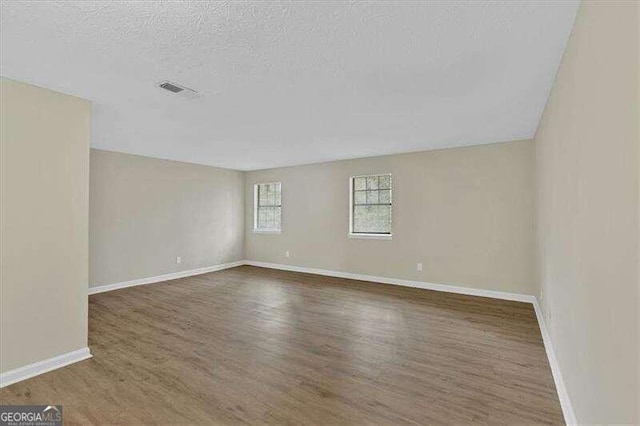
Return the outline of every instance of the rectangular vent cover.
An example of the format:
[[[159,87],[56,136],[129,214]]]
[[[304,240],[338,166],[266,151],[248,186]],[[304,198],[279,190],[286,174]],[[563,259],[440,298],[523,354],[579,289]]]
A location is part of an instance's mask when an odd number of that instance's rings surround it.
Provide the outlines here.
[[[160,88],[176,93],[182,92],[184,89],[170,82],[161,82],[159,86]]]
[[[163,81],[159,83],[158,82],[157,86],[162,89],[174,94],[178,94],[183,97],[190,98],[194,98],[198,97],[198,93],[191,89],[170,81]]]

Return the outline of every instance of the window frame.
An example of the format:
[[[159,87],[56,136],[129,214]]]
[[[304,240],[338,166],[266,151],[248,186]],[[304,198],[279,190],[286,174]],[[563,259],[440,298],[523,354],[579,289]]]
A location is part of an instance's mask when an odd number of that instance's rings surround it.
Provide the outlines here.
[[[253,192],[254,203],[253,216],[254,214],[253,223],[253,232],[260,234],[282,234],[282,181],[271,181],[269,182],[259,182],[254,184],[254,194]],[[280,228],[259,228],[258,225],[259,194],[259,186],[267,184],[279,184],[280,188],[280,211],[281,215],[280,220]]]
[[[390,189],[392,195],[393,191],[394,182],[392,173],[388,172],[386,173],[377,173],[353,176],[349,177],[349,225],[348,238],[357,239],[391,240],[393,239],[394,223],[393,219],[394,215],[394,207],[393,194],[391,197],[391,201],[390,205],[391,211],[391,216],[390,233],[368,233],[354,232],[353,228],[354,222],[354,209],[355,205],[354,194],[354,183],[356,178],[376,177],[383,176],[390,176]]]

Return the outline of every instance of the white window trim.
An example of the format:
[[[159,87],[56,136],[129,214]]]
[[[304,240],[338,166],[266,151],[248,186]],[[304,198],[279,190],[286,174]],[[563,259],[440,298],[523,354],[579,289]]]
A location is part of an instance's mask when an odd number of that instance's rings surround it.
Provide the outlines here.
[[[254,201],[253,216],[253,233],[260,234],[282,234],[282,216],[281,219],[281,228],[258,228],[258,195],[259,185],[275,183],[280,183],[281,193],[281,207],[282,205],[282,185],[281,181],[274,181],[270,182],[260,182],[254,184],[254,192],[253,197]]]
[[[378,173],[376,174],[372,174],[358,175],[349,177],[349,227],[348,238],[353,239],[383,240],[393,240],[394,221],[391,222],[391,233],[387,234],[353,233],[353,183],[355,178],[374,176],[388,175],[392,177],[391,184],[392,185],[391,190],[393,193],[393,178],[392,173]],[[392,212],[391,210],[392,218],[394,215],[393,211],[394,209],[394,203],[392,200],[391,206]]]
[[[352,239],[356,239],[379,240],[392,240],[393,238],[393,234],[372,234],[358,233],[354,233],[350,232],[348,235],[348,238]]]
[[[253,229],[253,233],[260,234],[280,234],[283,232],[279,229],[273,229],[261,228],[259,229],[255,228],[257,229]]]

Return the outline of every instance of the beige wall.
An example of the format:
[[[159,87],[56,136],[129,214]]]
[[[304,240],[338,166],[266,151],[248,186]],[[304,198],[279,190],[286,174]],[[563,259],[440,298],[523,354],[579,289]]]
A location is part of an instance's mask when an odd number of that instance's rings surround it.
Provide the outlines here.
[[[2,372],[87,347],[88,197],[90,102],[81,99],[10,80],[1,78],[1,198],[0,347],[0,368]]]
[[[639,144],[638,25],[638,2],[582,2],[558,75],[536,136],[537,156],[539,261],[542,303],[551,338],[577,419],[581,423],[640,423],[638,384],[639,361],[638,338],[640,323],[638,297]]]
[[[248,172],[246,182],[246,258],[252,260],[403,279],[449,284],[526,294],[535,294],[535,282],[533,272],[534,238],[534,207],[533,170],[534,148],[531,140],[489,145],[414,153]],[[349,176],[388,172],[393,173],[394,215],[393,241],[348,239],[349,203]],[[253,185],[257,182],[282,181],[282,235],[253,234]],[[423,272],[416,271],[416,262],[423,262]],[[285,258],[285,251],[290,251],[290,258]]]
[[[243,223],[244,199],[244,173],[236,171],[92,149],[90,183],[90,286],[98,286],[221,264],[243,259],[244,230]],[[182,257],[182,264],[176,264],[176,256]]]

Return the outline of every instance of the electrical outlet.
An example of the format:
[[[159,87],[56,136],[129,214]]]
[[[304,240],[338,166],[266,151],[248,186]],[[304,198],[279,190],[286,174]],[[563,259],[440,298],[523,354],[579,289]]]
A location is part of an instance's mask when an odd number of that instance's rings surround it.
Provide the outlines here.
[[[177,257],[176,258],[176,264],[181,264],[182,260],[183,259],[179,256]]]
[[[423,269],[423,264],[420,262],[416,264],[416,270],[418,271],[422,271]]]
[[[285,257],[288,258],[290,257],[290,252],[288,251],[285,252]]]

